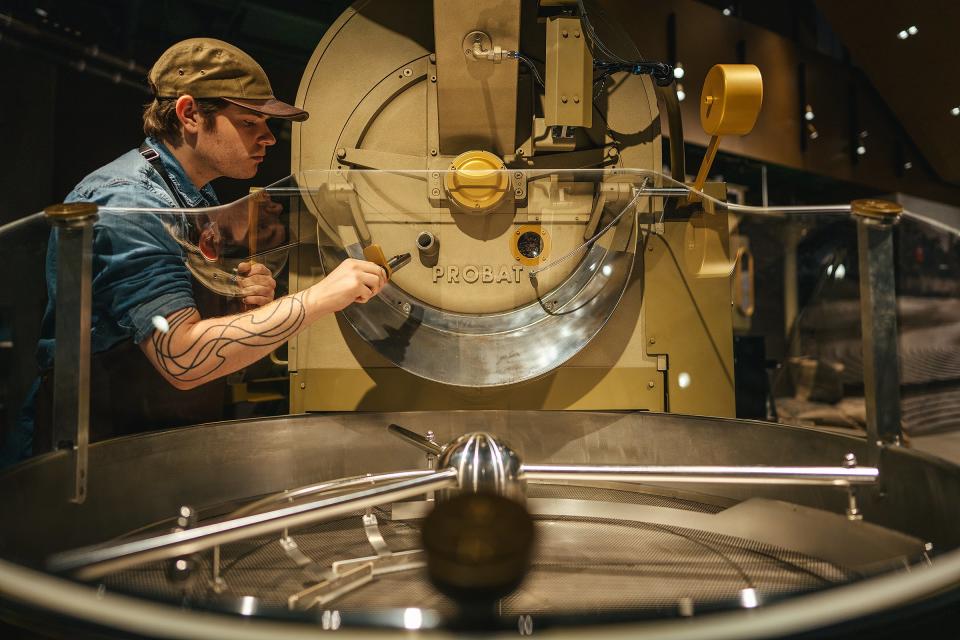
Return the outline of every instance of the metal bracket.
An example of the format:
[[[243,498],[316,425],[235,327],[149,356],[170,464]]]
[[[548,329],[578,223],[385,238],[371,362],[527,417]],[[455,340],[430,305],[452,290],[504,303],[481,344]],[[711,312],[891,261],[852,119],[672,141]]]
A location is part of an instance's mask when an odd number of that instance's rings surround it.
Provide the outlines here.
[[[853,485],[848,485],[847,489],[848,503],[846,511],[846,515],[849,520],[854,521],[863,520],[863,515],[858,506],[857,497],[857,488]],[[857,467],[857,460],[854,454],[851,452],[844,455],[843,465],[845,468],[852,469]]]

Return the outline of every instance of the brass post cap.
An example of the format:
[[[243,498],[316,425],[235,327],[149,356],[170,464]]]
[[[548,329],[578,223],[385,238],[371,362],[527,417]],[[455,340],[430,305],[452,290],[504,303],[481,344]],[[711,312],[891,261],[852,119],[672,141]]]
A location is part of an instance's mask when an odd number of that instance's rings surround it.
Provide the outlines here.
[[[70,203],[63,203],[49,206],[44,209],[44,213],[47,218],[54,221],[74,221],[95,216],[98,211],[98,205],[91,202],[74,202]]]
[[[898,218],[903,210],[902,205],[890,201],[874,199],[859,199],[851,202],[851,211],[854,215],[858,215],[866,217],[887,220],[894,220]]]

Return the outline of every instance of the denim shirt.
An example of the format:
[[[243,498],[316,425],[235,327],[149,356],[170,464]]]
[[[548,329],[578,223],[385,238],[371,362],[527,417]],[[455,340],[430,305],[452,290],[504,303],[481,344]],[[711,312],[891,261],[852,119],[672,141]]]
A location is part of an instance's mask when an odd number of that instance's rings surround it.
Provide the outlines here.
[[[187,224],[183,214],[133,214],[101,211],[93,229],[91,353],[102,352],[125,340],[140,343],[153,333],[155,316],[165,317],[178,310],[196,306],[192,287],[193,279],[185,264],[182,250],[163,224]],[[156,170],[134,149],[85,177],[65,198],[65,202],[88,201],[103,207],[128,208],[175,208],[179,206]],[[42,370],[53,366],[55,345],[56,274],[57,234],[54,230],[50,235],[46,259],[46,279],[48,298],[37,350],[37,361]],[[180,164],[161,141],[147,137],[146,144],[157,151],[172,183],[189,207],[217,206],[219,202],[210,184],[198,190],[188,178]],[[36,382],[0,454],[0,468],[28,456],[32,448],[33,417],[37,386]]]

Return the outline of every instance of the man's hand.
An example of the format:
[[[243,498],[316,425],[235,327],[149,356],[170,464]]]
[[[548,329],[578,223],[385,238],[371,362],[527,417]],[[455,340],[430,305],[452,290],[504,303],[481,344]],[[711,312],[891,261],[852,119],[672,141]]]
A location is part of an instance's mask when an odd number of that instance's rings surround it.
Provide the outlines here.
[[[387,281],[387,275],[383,268],[371,262],[349,258],[344,261],[321,281],[312,287],[311,295],[326,311],[339,311],[354,302],[365,303],[380,292]]]
[[[259,307],[269,303],[274,299],[276,284],[271,272],[264,264],[260,263],[241,262],[237,267],[238,279],[238,284],[244,296],[242,302],[252,307]]]

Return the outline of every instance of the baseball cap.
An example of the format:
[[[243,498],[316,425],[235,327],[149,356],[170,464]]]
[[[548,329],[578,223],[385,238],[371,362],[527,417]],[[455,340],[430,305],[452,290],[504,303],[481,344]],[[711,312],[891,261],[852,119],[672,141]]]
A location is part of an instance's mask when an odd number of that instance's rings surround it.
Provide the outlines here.
[[[226,42],[210,38],[193,38],[176,43],[163,53],[150,70],[148,79],[156,89],[156,98],[176,98],[182,95],[190,95],[196,98],[218,98],[267,116],[304,122],[308,117],[308,112],[276,99],[266,74],[258,63],[240,49]]]

